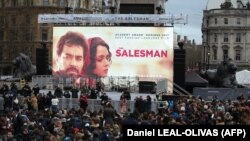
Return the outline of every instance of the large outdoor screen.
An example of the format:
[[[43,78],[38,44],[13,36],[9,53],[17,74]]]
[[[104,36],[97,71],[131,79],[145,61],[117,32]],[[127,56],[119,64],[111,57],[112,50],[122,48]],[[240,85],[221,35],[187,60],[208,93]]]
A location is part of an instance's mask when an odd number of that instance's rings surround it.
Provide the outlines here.
[[[63,69],[67,69],[64,65],[68,64],[62,59],[69,59],[72,66],[74,65],[78,65],[78,71],[77,66],[73,69],[68,68],[69,72],[74,75],[81,72],[84,76],[89,75],[98,74],[97,66],[100,68],[100,76],[105,77],[105,76],[110,77],[110,76],[119,77],[123,76],[127,77],[166,78],[173,81],[173,27],[122,27],[110,26],[101,27],[97,26],[75,27],[70,27],[54,27],[53,32],[53,74]],[[81,39],[70,39],[70,35],[66,36],[69,31],[83,35],[87,42],[88,47],[87,56],[85,56],[80,46],[84,44]],[[109,51],[104,48],[91,49],[101,40],[109,47]],[[74,43],[71,42],[76,42],[75,50],[73,50]],[[95,42],[90,39],[97,37]],[[61,51],[57,50],[59,46],[61,46]],[[101,73],[101,67],[105,67]],[[87,71],[85,68],[91,68]],[[60,38],[64,37],[64,39]]]

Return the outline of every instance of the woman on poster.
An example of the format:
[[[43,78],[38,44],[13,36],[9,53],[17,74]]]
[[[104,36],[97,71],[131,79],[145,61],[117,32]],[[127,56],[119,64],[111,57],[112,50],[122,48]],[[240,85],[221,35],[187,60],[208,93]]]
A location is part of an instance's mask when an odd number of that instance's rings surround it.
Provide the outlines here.
[[[90,87],[94,87],[98,88],[98,91],[102,91],[101,90],[103,86],[100,80],[100,78],[106,77],[108,74],[109,69],[111,64],[111,58],[112,54],[111,54],[109,46],[102,38],[98,37],[93,37],[88,39],[88,45],[89,47],[88,52],[86,58],[85,67],[86,75],[91,78],[90,83],[89,82]]]

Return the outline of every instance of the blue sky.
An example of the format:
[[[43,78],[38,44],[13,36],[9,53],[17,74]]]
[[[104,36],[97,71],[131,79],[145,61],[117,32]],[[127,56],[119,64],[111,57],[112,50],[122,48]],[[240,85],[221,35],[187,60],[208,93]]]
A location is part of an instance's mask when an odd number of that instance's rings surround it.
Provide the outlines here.
[[[188,22],[186,25],[180,24],[175,24],[174,27],[174,31],[178,33],[177,34],[181,35],[182,40],[183,38],[183,36],[188,36],[188,39],[191,40],[195,39],[196,44],[201,44],[202,42],[201,23],[202,25],[203,10],[206,8],[207,0],[169,0],[166,2],[166,6],[165,8],[166,14],[172,14],[176,15],[183,14],[187,14],[188,16]]]

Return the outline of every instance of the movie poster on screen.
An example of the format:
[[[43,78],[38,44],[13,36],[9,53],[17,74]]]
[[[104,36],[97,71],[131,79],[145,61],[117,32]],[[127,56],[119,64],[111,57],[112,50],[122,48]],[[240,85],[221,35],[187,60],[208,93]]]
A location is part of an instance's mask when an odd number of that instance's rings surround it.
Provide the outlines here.
[[[173,81],[173,27],[116,27],[118,26],[110,27],[107,26],[103,27],[98,26],[76,27],[65,27],[53,27],[53,34],[53,71],[56,71],[57,67],[56,62],[57,55],[56,51],[57,43],[60,37],[70,31],[82,33],[86,38],[99,37],[106,41],[110,48],[112,54],[111,58],[112,62],[108,71],[108,76],[144,77],[161,78],[166,78]]]

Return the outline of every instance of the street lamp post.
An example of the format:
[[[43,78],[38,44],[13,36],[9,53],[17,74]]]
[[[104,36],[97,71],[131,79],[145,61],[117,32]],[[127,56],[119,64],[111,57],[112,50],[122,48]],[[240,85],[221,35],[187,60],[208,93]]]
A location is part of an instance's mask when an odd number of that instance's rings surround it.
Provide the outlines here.
[[[206,70],[207,65],[207,61],[206,50],[205,41],[203,44],[203,59],[202,66],[202,70]]]
[[[210,65],[210,52],[208,52],[207,55],[207,71],[209,69]]]

